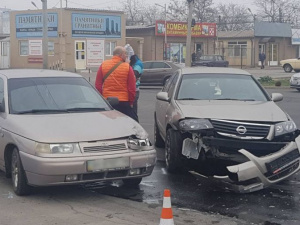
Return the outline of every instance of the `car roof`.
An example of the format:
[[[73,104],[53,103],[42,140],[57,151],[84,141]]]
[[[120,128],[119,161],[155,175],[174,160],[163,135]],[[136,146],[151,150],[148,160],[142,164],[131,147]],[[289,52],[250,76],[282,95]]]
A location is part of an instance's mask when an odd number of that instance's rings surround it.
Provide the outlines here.
[[[182,74],[223,74],[240,75],[246,75],[251,76],[251,74],[241,69],[231,68],[226,68],[208,67],[186,67],[182,68]]]
[[[74,73],[63,71],[54,70],[36,69],[10,69],[6,70],[0,70],[0,74],[4,75],[5,76],[9,79],[16,78],[43,77],[82,77],[81,75]]]

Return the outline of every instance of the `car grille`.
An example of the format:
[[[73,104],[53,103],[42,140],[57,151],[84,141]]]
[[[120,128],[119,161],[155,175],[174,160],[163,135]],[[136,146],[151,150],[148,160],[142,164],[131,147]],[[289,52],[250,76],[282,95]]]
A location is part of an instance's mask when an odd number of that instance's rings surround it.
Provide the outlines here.
[[[83,148],[85,153],[102,152],[114,151],[118,151],[127,150],[127,148],[125,144],[126,143],[121,143],[123,144],[115,144],[103,146],[95,146],[85,147]]]
[[[219,135],[243,139],[262,139],[266,137],[269,133],[270,127],[270,125],[252,123],[240,122],[236,121],[218,120],[211,120],[211,122],[215,130]],[[240,128],[240,134],[238,131]]]

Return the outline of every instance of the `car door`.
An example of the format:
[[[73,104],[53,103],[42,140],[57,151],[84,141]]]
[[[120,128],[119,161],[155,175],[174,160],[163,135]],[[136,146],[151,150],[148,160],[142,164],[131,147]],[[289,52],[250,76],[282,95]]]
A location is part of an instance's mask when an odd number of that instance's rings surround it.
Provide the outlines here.
[[[172,68],[167,64],[164,62],[158,61],[160,62],[152,62],[151,66],[149,70],[149,74],[148,78],[147,83],[158,84],[162,85],[164,82],[165,77],[169,74],[171,75]]]
[[[6,112],[5,102],[8,102],[4,100],[5,98],[5,88],[4,81],[6,80],[1,74],[0,76],[0,100],[1,108],[4,109],[4,113],[2,109],[0,113],[0,168],[4,168],[5,165],[4,160],[4,151],[6,143],[3,131],[3,126],[5,122],[6,116]],[[2,105],[3,104],[5,105]]]
[[[164,138],[166,135],[166,128],[170,115],[170,114],[168,111],[172,108],[172,104],[171,106],[170,101],[165,101],[157,100],[156,107],[156,113],[157,121],[157,125],[163,136]],[[178,72],[170,78],[166,83],[163,89],[162,90],[163,92],[167,92],[168,94],[169,99],[171,99],[173,97],[175,89],[176,84],[179,76],[179,72]]]
[[[144,62],[143,65],[144,66],[143,73],[140,78],[140,80],[141,84],[145,84],[148,83],[151,78],[151,68],[152,62]]]
[[[214,56],[215,60],[215,66],[218,67],[223,67],[224,66],[224,62],[221,56]]]

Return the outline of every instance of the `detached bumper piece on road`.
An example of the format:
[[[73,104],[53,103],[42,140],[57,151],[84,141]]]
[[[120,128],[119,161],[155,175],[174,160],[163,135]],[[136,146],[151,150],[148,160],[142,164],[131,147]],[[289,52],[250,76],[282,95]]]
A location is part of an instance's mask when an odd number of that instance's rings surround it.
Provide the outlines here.
[[[220,176],[216,175],[212,176],[206,176],[196,172],[192,171],[191,173],[197,177],[206,178],[216,182],[222,182],[224,187],[233,191],[243,193],[251,192],[259,190],[281,181],[287,178],[297,172],[300,168],[299,164],[300,158],[299,148],[300,144],[300,137],[298,137],[295,142],[287,143],[280,151],[264,156],[258,157],[251,153],[245,149],[238,150],[239,153],[246,157],[249,161],[242,163],[230,166],[226,166],[227,172],[228,170],[228,175]],[[209,138],[205,139],[203,143],[218,143],[222,142],[216,138],[216,142],[214,142],[214,138]],[[270,148],[274,147],[274,143],[270,143]],[[265,147],[269,146],[266,143]]]

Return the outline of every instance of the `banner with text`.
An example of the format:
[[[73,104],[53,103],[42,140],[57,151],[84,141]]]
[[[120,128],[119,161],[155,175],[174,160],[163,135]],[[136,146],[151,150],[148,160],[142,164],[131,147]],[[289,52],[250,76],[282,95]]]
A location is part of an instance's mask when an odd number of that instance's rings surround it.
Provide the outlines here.
[[[156,21],[156,29],[155,27],[156,36],[165,36],[165,31],[167,31],[167,36],[186,37],[187,35],[187,23],[183,22],[173,22],[167,21],[166,26],[167,24],[167,28],[165,28],[165,21]],[[192,37],[216,37],[216,23],[196,23],[194,27],[192,27]]]
[[[87,42],[87,66],[100,66],[104,60],[104,40],[99,39],[91,40],[93,39],[88,39]]]
[[[86,14],[72,13],[72,37],[91,37],[98,38],[96,37],[103,38],[121,38],[121,17],[119,16],[104,15],[94,14]]]
[[[15,21],[16,25],[16,36],[17,38],[36,37],[42,37],[43,35],[43,19],[42,14],[18,14],[20,15],[16,15]],[[57,37],[58,35],[58,17],[57,13],[48,13],[48,37]]]

